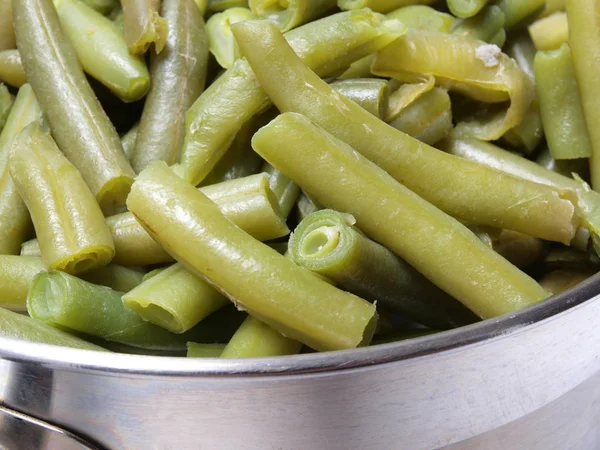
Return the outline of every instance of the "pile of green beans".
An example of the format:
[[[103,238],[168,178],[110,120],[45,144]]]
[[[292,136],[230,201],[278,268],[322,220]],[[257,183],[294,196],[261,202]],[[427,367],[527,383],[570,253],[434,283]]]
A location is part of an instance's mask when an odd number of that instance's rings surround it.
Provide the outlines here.
[[[519,311],[575,286],[600,271],[600,130],[594,122],[600,111],[600,1],[589,0],[0,0],[0,336],[89,350],[205,358],[275,357],[314,351],[343,350],[426,336]]]

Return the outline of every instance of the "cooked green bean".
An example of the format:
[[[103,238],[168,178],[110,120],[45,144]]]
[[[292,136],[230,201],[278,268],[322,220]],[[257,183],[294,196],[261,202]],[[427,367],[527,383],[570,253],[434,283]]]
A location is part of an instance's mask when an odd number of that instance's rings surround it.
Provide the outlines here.
[[[10,173],[16,187],[31,215],[40,246],[42,257],[50,270],[61,270],[71,273],[78,273],[107,265],[115,254],[114,244],[100,208],[77,169],[64,157],[50,136],[43,131],[39,123],[32,123],[21,132],[15,139],[9,163]]]
[[[129,292],[137,286],[141,284],[145,275],[143,271],[136,269],[121,266],[114,264],[110,264],[100,268],[80,275],[80,278],[91,283],[109,287],[117,291],[124,292]]]
[[[488,42],[498,34],[503,28],[505,21],[505,16],[501,9],[496,5],[491,5],[485,7],[475,15],[466,19],[459,20],[455,22],[451,32],[456,35],[470,37],[474,39]],[[487,0],[483,2],[487,4]]]
[[[92,350],[106,352],[107,350],[47,324],[18,313],[13,312],[0,307],[0,336],[7,338],[17,339],[26,341],[79,349]]]
[[[80,0],[84,3],[95,10],[104,15],[108,15],[117,9],[119,9],[119,0]]]
[[[146,100],[132,157],[132,166],[137,173],[142,170],[153,160],[163,160],[170,164],[177,162],[185,134],[185,113],[204,89],[206,79],[208,59],[208,42],[205,31],[203,18],[192,0],[163,0],[161,12],[169,22],[169,33],[164,50],[158,55],[152,55],[151,62],[152,87]]]
[[[178,177],[163,163],[155,162],[138,176],[127,201],[129,208],[152,236],[195,273],[205,277],[238,305],[276,330],[317,350],[326,350],[352,348],[369,344],[376,326],[376,312],[374,306],[364,300],[339,290],[309,273],[272,249],[252,238],[224,217],[215,205],[206,196]],[[185,207],[185,218],[176,212]]]
[[[476,100],[488,103],[511,101],[507,110],[493,111],[491,115],[480,118],[476,116],[458,124],[465,134],[469,134],[484,140],[494,140],[499,138],[507,131],[521,122],[534,97],[535,92],[528,78],[512,59],[503,54],[498,47],[461,36],[413,29],[380,51],[371,69],[374,74],[408,81],[424,74],[431,74],[435,76],[438,84],[461,93]]]
[[[593,271],[562,270],[561,270],[556,270],[543,276],[540,283],[546,290],[554,295],[563,292],[572,287],[584,281],[597,272]]]
[[[544,241],[524,234],[508,230],[502,230],[499,234],[493,241],[493,246],[494,250],[505,258],[515,266],[523,269],[529,266],[543,257],[546,250],[546,245]]]
[[[143,57],[130,54],[122,33],[112,21],[79,0],[54,0],[62,28],[73,46],[84,71],[107,87],[123,101],[129,102],[138,100],[145,96],[150,87],[150,76]]]
[[[137,313],[145,320],[173,332],[179,334],[189,330],[206,317],[229,303],[228,299],[207,282],[189,272],[183,265],[178,263],[173,265],[148,279],[131,291],[125,294],[122,299],[126,307]]]
[[[208,0],[208,11],[213,12],[219,12],[224,11],[231,8],[240,7],[248,8],[248,0]]]
[[[502,28],[488,40],[489,44],[494,45],[500,48],[504,46],[506,42],[507,36],[506,29]]]
[[[387,14],[386,18],[400,20],[406,27],[426,30],[444,32],[450,32],[452,26],[456,20],[452,15],[438,11],[429,6],[423,5],[409,5],[398,9]]]
[[[296,213],[298,222],[302,221],[309,215],[323,209],[323,206],[315,200],[309,196],[303,191],[301,191],[296,203]]]
[[[549,16],[539,19],[528,27],[529,33],[538,50],[554,50],[560,48],[563,44],[568,42],[569,36],[568,20],[566,12],[557,12]]]
[[[411,104],[406,107],[401,114],[389,123],[393,127],[427,144],[432,145],[446,137],[453,128],[451,106],[450,98],[446,90],[437,87],[432,90],[425,93]]]
[[[571,57],[571,52],[568,44],[564,44],[557,50],[538,52],[535,58],[536,85],[539,99],[543,124],[546,131],[546,139],[553,159],[574,159],[591,157],[592,152],[591,147],[574,70]]]
[[[547,271],[560,270],[596,271],[600,269],[600,262],[597,255],[592,252],[576,250],[576,249],[564,247],[552,249],[546,256],[544,259],[544,267]]]
[[[60,26],[59,20],[51,0],[22,0],[15,3],[14,20],[19,48],[27,77],[43,110],[47,114],[53,137],[61,150],[80,172],[105,213],[115,206],[123,203],[135,175],[124,156],[118,135],[101,107],[85,77],[73,48]]]
[[[123,151],[128,161],[132,162],[134,148],[138,133],[139,127],[139,123],[137,123],[127,132],[121,137],[121,142],[123,149]]]
[[[22,65],[19,51],[15,49],[8,50],[0,51],[0,81],[4,82],[14,87],[20,87],[28,81]]]
[[[0,83],[0,133],[1,133],[6,123],[12,107],[14,102],[14,98],[11,94],[6,85]]]
[[[555,190],[503,174],[495,170],[442,153],[396,130],[337,93],[304,65],[286,44],[280,33],[267,22],[248,21],[234,25],[234,33],[255,73],[279,110],[303,113],[313,121],[353,147],[360,153],[373,161],[410,189],[451,215],[470,222],[511,229],[545,239],[569,243],[575,232],[573,203],[561,198]]]
[[[7,308],[16,311],[22,311],[26,310],[26,299],[28,290],[35,275],[46,270],[46,266],[40,257],[30,256],[0,255],[0,307]]]
[[[41,251],[37,239],[33,239],[26,241],[21,244],[21,248],[20,255],[23,256],[36,256],[41,257]]]
[[[392,91],[389,97],[387,111],[385,115],[385,121],[388,123],[396,118],[411,104],[426,93],[432,90],[435,86],[435,79],[431,76],[426,76],[412,83],[401,83],[396,80],[390,80],[390,90]],[[400,84],[399,87],[395,88],[396,84]]]
[[[204,179],[223,155],[238,131],[250,118],[270,104],[268,96],[264,92],[245,59],[240,59],[205,91],[188,111],[186,115],[187,132],[181,156],[181,162],[185,170],[185,179],[197,186]],[[336,14],[303,26],[286,33],[286,38],[304,61],[322,76],[334,74],[347,67],[353,62],[382,48],[403,32],[404,28],[398,21],[386,21],[384,17],[367,10]]]
[[[233,336],[230,341],[222,352],[220,358],[241,358],[268,357],[290,355],[299,353],[302,346],[302,343],[284,336],[268,325],[262,322],[255,317],[249,316],[242,324]]]
[[[16,48],[16,43],[13,25],[12,0],[0,0],[0,51],[8,49],[12,49]]]
[[[535,162],[550,171],[558,173],[566,177],[571,178],[573,173],[577,174],[583,179],[589,179],[589,165],[587,159],[565,160],[556,160],[552,157],[548,148],[543,148],[540,152],[535,160]]]
[[[330,84],[336,91],[354,102],[372,114],[381,119],[384,117],[388,107],[388,82],[384,80],[371,78],[363,79],[357,78],[352,79],[336,81]]]
[[[548,295],[539,285],[484,244],[462,224],[436,208],[396,181],[384,171],[356,152],[351,147],[314,125],[301,115],[293,113],[284,113],[255,135],[252,144],[258,153],[326,206],[351,213],[356,218],[358,227],[369,236],[404,259],[436,285],[461,302],[480,317],[488,318],[514,311],[542,300]],[[481,267],[489,268],[482,272]]]
[[[287,218],[293,207],[300,193],[300,188],[292,181],[279,171],[269,164],[265,162],[262,167],[261,171],[269,175],[269,184],[271,189],[277,198],[280,210],[283,217]]]
[[[508,30],[514,28],[533,17],[534,17],[544,9],[546,0],[529,0],[525,1],[521,0],[499,0],[497,3],[505,14],[505,28]]]
[[[308,216],[298,225],[290,239],[289,246],[291,256],[298,265],[333,280],[340,287],[370,301],[376,301],[385,307],[402,312],[409,318],[430,327],[444,329],[471,323],[477,319],[458,302],[433,284],[411,266],[398,258],[389,250],[365,236],[353,226],[356,222],[353,216],[330,210],[322,210]]]
[[[228,69],[232,67],[235,60],[239,59],[241,55],[239,48],[231,31],[230,24],[245,20],[249,20],[254,17],[250,9],[237,7],[228,9],[220,13],[215,14],[210,17],[206,24],[206,31],[208,38],[210,52],[212,53],[221,67]]]
[[[195,3],[199,9],[202,16],[206,16],[205,15],[208,9],[208,0],[194,0]]]
[[[596,126],[597,119],[600,115],[600,105],[597,100],[600,96],[600,85],[598,81],[600,77],[600,47],[590,44],[600,41],[600,3],[594,0],[567,0],[567,7],[569,26],[569,42],[572,54],[574,68],[592,150],[592,155],[590,159],[590,171],[592,188],[600,189],[600,127]]]
[[[187,342],[187,357],[198,358],[203,358],[212,357],[216,358],[220,357],[226,345],[227,344],[203,344],[192,342]]]
[[[272,20],[283,32],[288,31],[301,25],[319,18],[323,16],[330,11],[336,6],[336,0],[286,0],[282,1],[276,0],[249,0],[249,6],[253,14],[259,18]]]
[[[566,7],[566,0],[546,0],[546,7],[544,11],[544,15],[548,15],[554,12],[559,11],[565,11]]]
[[[5,125],[0,136],[0,225],[0,254],[19,254],[21,243],[26,240],[32,230],[31,218],[26,206],[18,192],[9,171],[9,156],[15,139],[22,129],[32,122],[40,120],[42,116],[42,112],[29,84],[25,84],[20,88]]]
[[[124,35],[131,54],[141,55],[145,53],[149,48],[153,43],[156,53],[160,53],[166,44],[169,27],[168,19],[159,16],[160,0],[120,0],[123,12],[124,28]]]
[[[338,7],[343,10],[355,10],[363,8],[368,8],[376,12],[385,13],[392,11],[404,6],[419,4],[431,4],[436,0],[337,0]]]
[[[457,17],[462,18],[468,18],[472,17],[476,15],[487,5],[489,0],[447,0],[446,2],[449,9],[451,13]]]

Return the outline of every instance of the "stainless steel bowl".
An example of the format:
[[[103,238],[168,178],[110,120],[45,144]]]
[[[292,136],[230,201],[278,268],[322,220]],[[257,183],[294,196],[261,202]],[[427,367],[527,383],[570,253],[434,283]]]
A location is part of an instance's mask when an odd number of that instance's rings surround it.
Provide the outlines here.
[[[451,449],[544,449],[600,449],[600,274],[571,290],[518,313],[463,328],[413,340],[348,351],[248,360],[192,359],[104,354],[0,338],[0,448],[11,448],[208,449],[431,449],[447,446]]]

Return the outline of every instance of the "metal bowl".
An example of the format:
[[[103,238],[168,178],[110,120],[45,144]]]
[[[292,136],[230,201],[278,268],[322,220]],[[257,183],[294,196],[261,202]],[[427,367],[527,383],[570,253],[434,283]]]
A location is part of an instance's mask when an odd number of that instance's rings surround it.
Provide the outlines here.
[[[0,338],[0,448],[205,449],[429,449],[445,447],[452,449],[600,449],[600,274],[570,290],[520,312],[443,333],[400,342],[347,351],[245,360],[196,359],[105,354]]]

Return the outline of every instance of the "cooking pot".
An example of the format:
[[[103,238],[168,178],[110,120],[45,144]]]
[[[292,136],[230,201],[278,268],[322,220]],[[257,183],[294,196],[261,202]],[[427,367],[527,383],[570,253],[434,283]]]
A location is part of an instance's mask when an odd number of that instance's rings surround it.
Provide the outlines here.
[[[572,289],[525,310],[455,330],[405,341],[347,351],[244,360],[195,359],[123,355],[64,348],[0,338],[0,448],[13,449],[262,449],[462,449],[509,450],[600,449],[600,274]]]

